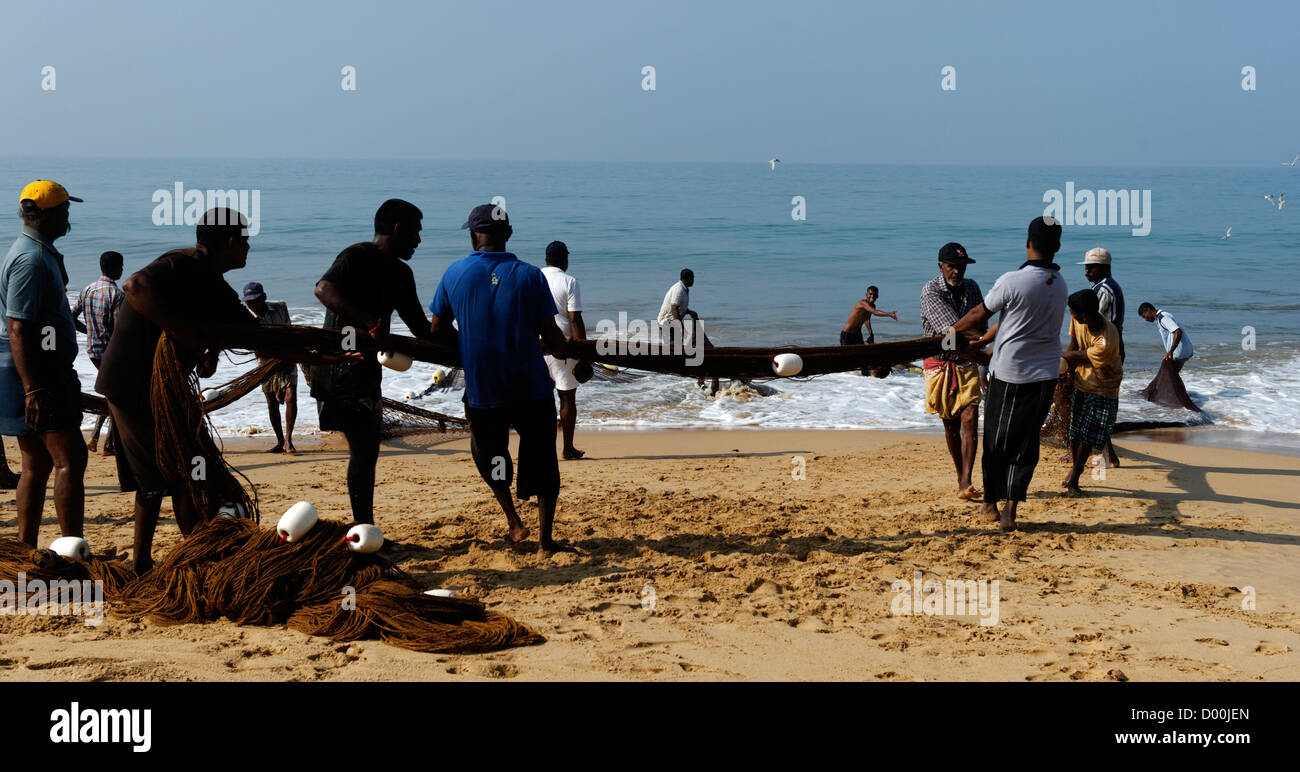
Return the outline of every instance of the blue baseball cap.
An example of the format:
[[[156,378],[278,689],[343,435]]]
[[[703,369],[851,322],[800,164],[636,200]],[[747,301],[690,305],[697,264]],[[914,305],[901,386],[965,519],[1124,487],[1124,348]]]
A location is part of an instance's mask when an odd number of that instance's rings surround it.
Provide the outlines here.
[[[266,295],[263,285],[258,282],[248,282],[243,289],[243,300],[247,301],[266,300]]]

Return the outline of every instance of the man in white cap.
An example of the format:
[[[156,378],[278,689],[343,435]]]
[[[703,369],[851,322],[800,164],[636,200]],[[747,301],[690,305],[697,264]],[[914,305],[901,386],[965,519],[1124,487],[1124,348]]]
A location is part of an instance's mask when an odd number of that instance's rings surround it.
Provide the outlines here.
[[[1123,323],[1125,308],[1123,291],[1112,276],[1112,257],[1108,250],[1102,247],[1094,247],[1085,254],[1085,260],[1079,264],[1084,266],[1086,279],[1092,283],[1092,289],[1098,298],[1100,315],[1114,325],[1119,335],[1119,345],[1121,364],[1125,357],[1123,338]],[[1121,466],[1112,442],[1107,443],[1108,464],[1113,467]]]
[[[1115,325],[1120,334],[1121,360],[1124,356],[1122,338],[1125,307],[1123,291],[1112,276],[1112,256],[1106,248],[1096,247],[1085,253],[1085,260],[1079,264],[1085,266],[1085,277],[1092,285],[1092,289],[1098,297],[1101,316]]]

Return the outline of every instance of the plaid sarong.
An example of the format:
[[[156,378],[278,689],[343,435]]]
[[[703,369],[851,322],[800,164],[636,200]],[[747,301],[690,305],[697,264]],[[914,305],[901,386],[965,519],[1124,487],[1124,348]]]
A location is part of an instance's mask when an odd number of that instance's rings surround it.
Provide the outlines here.
[[[1107,443],[1116,423],[1118,407],[1118,399],[1081,391],[1076,389],[1072,397],[1070,435],[1071,441],[1081,440],[1094,449],[1102,449]]]

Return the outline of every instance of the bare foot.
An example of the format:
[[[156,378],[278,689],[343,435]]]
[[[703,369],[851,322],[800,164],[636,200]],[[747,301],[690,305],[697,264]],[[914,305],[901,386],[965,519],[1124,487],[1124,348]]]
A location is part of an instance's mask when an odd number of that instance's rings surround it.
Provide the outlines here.
[[[280,445],[277,445],[273,447],[266,450],[267,453],[279,454],[284,452],[284,448]]]
[[[1067,464],[1072,463],[1072,454],[1069,452],[1067,452],[1058,458],[1058,462]]]
[[[1062,494],[1063,497],[1072,498],[1083,498],[1088,496],[1077,484],[1067,485],[1065,490]]]
[[[1013,515],[1008,511],[1003,511],[999,520],[999,527],[1002,532],[1014,532],[1017,528],[1014,515]]]
[[[559,552],[578,553],[579,551],[573,546],[561,542],[551,541],[539,544],[538,553],[543,556],[549,556],[555,553]]]
[[[527,538],[531,531],[521,523],[515,526],[512,526],[506,540],[511,544],[518,544]]]
[[[982,499],[982,493],[974,488],[973,485],[968,485],[957,494],[957,498],[968,501],[978,501]]]
[[[996,503],[985,503],[981,515],[981,519],[986,522],[999,522],[1001,515]]]
[[[1112,450],[1109,457],[1109,465],[1112,467],[1117,468],[1121,466],[1119,457]]]
[[[98,444],[96,439],[92,439],[87,442],[87,450],[90,452],[96,452],[98,448]]]
[[[295,446],[290,441],[284,451],[289,454],[296,454],[297,451]]]
[[[567,448],[563,450],[562,457],[566,460],[574,460],[581,459],[585,454],[584,452],[575,448]]]

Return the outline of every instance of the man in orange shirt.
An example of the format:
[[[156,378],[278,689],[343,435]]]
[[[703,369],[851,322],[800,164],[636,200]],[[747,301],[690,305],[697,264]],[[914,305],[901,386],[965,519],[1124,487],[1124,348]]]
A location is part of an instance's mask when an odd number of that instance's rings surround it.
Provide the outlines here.
[[[1072,397],[1070,435],[1073,468],[1062,484],[1066,489],[1065,495],[1074,497],[1084,495],[1079,486],[1080,474],[1093,451],[1103,452],[1115,427],[1122,370],[1119,335],[1116,326],[1100,314],[1098,296],[1090,288],[1070,295],[1068,305],[1071,316],[1070,347],[1062,356],[1067,368],[1073,368],[1074,393]]]

